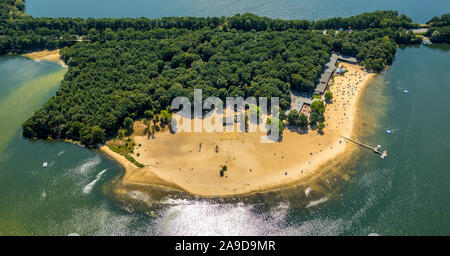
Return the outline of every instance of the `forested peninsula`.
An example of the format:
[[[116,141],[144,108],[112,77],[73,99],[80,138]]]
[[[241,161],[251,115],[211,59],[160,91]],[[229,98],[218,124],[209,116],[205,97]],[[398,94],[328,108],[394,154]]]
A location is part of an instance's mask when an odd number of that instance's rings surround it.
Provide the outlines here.
[[[173,17],[157,19],[138,18],[102,19],[58,18],[34,18],[23,14],[24,1],[0,0],[0,54],[22,53],[46,49],[61,49],[62,59],[70,67],[56,94],[23,124],[23,136],[31,138],[47,138],[76,140],[89,147],[99,144],[123,131],[131,130],[130,121],[140,119],[146,113],[152,117],[167,114],[172,98],[179,96],[193,97],[193,89],[203,89],[203,97],[216,96],[224,100],[228,96],[279,97],[282,110],[288,109],[291,103],[290,89],[306,92],[313,92],[326,62],[333,51],[355,57],[367,69],[379,72],[392,63],[398,44],[419,44],[423,40],[410,29],[420,27],[409,18],[394,11],[378,11],[345,18],[334,18],[316,21],[271,19],[250,14],[240,14],[230,17]],[[448,15],[430,21],[436,41],[448,41]]]

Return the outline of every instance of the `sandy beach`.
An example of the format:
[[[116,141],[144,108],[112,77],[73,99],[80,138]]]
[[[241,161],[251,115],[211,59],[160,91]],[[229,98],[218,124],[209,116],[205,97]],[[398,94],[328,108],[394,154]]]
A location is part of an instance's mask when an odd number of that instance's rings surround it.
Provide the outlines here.
[[[261,132],[253,133],[181,133],[172,134],[168,131],[156,134],[155,138],[150,138],[146,135],[134,135],[133,139],[137,145],[132,156],[139,162],[146,166],[143,168],[138,168],[122,156],[112,151],[106,145],[100,149],[115,159],[126,169],[125,174],[122,180],[122,185],[133,184],[143,185],[148,184],[161,185],[183,190],[191,194],[202,196],[218,196],[239,195],[279,188],[300,182],[315,175],[319,175],[324,165],[349,149],[348,144],[341,136],[352,137],[354,121],[358,103],[361,93],[368,82],[376,74],[368,73],[360,66],[343,63],[344,67],[349,71],[342,75],[334,75],[334,83],[330,88],[334,95],[333,102],[327,105],[325,116],[326,120],[323,134],[319,134],[316,130],[309,129],[307,133],[286,129],[281,142],[273,143],[260,143],[260,137],[267,134]],[[228,167],[223,177],[218,174],[224,164]]]
[[[51,51],[47,50],[29,53],[23,55],[25,56],[36,61],[47,61],[56,62],[62,66],[62,67],[67,68],[67,65],[61,60],[60,51],[59,49]]]

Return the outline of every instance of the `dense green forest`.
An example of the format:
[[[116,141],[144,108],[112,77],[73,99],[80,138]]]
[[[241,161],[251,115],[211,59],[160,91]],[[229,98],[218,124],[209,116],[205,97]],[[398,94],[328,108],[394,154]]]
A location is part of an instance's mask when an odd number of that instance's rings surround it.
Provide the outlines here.
[[[439,43],[439,42],[450,43],[450,14],[445,14],[440,17],[436,17],[432,18],[429,22],[426,23],[430,26],[430,28],[428,32],[428,37],[429,35],[431,41]]]
[[[25,7],[25,0],[0,0],[0,20],[4,20],[8,19],[10,20],[20,18],[22,18],[26,16],[24,13]]]
[[[325,64],[334,50],[356,58],[370,70],[380,71],[392,63],[398,43],[415,44],[420,42],[409,29],[417,26],[409,18],[394,11],[377,11],[346,18],[335,18],[321,21],[289,20],[272,19],[251,14],[209,18],[177,17],[154,19],[88,19],[66,18],[35,18],[26,16],[12,19],[8,18],[0,20],[0,54],[25,52],[34,50],[62,48],[62,59],[68,64],[69,69],[57,93],[23,125],[23,134],[27,137],[70,139],[78,140],[88,146],[103,142],[107,138],[116,135],[118,130],[129,126],[130,120],[140,118],[150,110],[156,114],[167,110],[172,99],[177,96],[193,97],[193,88],[203,89],[203,97],[217,96],[223,99],[228,96],[279,97],[282,110],[287,110],[291,104],[290,89],[312,92]],[[314,122],[324,122],[319,114]]]
[[[231,17],[209,17],[205,18],[187,17],[171,17],[158,19],[138,18],[134,19],[128,18],[113,19],[109,18],[92,19],[66,18],[41,18],[25,17],[21,19],[0,19],[0,54],[11,52],[19,53],[41,49],[47,49],[60,48],[72,45],[82,38],[93,41],[119,39],[130,34],[136,39],[157,39],[170,38],[189,31],[207,29],[227,32],[240,31],[285,31],[291,29],[299,30],[350,29],[357,30],[372,29],[391,30],[387,33],[396,33],[395,29],[402,28],[406,29],[417,27],[409,18],[394,11],[376,11],[346,18],[333,18],[321,21],[291,20],[272,19],[251,14],[236,15]],[[116,33],[116,37],[111,35]]]
[[[118,40],[90,43],[80,42],[62,51],[63,59],[70,67],[56,96],[47,103],[26,122],[24,134],[30,137],[44,137],[67,138],[95,143],[100,141],[90,139],[90,129],[96,125],[105,131],[106,136],[111,136],[121,127],[125,118],[129,116],[136,118],[144,114],[144,110],[152,109],[156,114],[170,106],[171,100],[178,96],[194,97],[192,88],[203,89],[203,97],[217,96],[225,100],[226,96],[280,97],[280,105],[284,110],[290,107],[290,87],[291,79],[294,74],[301,78],[300,89],[310,91],[314,90],[314,83],[328,59],[332,48],[331,38],[312,31],[256,32],[231,33],[206,30],[196,30],[171,39]]]

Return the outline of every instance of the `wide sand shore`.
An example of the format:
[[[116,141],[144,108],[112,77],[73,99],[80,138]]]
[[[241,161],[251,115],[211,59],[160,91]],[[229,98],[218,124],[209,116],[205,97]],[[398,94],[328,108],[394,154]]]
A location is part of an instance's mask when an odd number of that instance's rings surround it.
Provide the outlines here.
[[[333,103],[327,105],[325,114],[326,120],[326,126],[322,135],[310,129],[307,133],[286,129],[281,142],[273,143],[260,143],[260,137],[266,133],[186,133],[182,132],[174,134],[167,132],[156,134],[155,138],[137,135],[133,138],[137,146],[132,156],[146,167],[138,168],[123,157],[105,146],[100,149],[115,159],[125,168],[125,174],[122,180],[122,185],[161,185],[183,190],[191,194],[203,196],[222,196],[248,194],[254,192],[280,188],[287,185],[299,183],[321,173],[329,161],[336,160],[339,156],[350,149],[347,142],[339,136],[352,137],[357,105],[362,91],[374,74],[367,73],[360,65],[343,64],[348,71],[345,75],[334,77],[334,84],[330,89],[334,95]],[[220,177],[219,172],[223,165],[228,166],[224,177]]]
[[[23,55],[25,56],[36,61],[47,61],[56,62],[62,66],[62,67],[67,68],[67,65],[61,60],[60,51],[58,48],[57,50],[49,51],[47,50],[29,53]]]

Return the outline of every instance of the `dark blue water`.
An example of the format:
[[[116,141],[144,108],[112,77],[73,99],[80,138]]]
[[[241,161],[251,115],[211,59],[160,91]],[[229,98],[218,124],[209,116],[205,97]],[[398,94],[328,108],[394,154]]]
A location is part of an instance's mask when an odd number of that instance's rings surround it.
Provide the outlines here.
[[[434,16],[450,12],[450,0],[432,0],[428,1],[414,0],[342,0],[338,1],[328,0],[211,0],[99,0],[92,1],[87,0],[27,0],[27,13],[37,17],[43,16],[50,17],[145,17],[154,18],[172,16],[229,16],[239,13],[249,12],[264,16],[287,19],[321,19],[339,16],[343,17],[350,16],[370,11],[391,9],[410,16],[416,22],[425,22]]]

